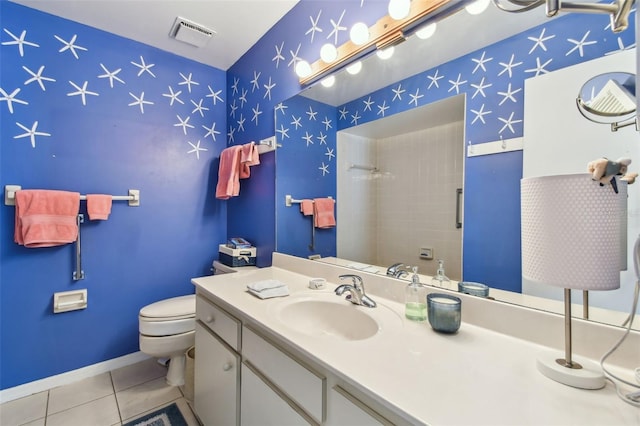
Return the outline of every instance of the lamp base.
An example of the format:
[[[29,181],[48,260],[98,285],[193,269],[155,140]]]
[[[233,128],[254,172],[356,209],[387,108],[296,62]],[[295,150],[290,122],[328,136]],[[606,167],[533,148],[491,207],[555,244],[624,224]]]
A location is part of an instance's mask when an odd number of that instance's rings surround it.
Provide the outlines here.
[[[537,369],[544,375],[553,380],[564,384],[570,386],[583,389],[602,389],[605,385],[605,380],[604,375],[600,368],[596,363],[584,358],[572,359],[572,363],[574,367],[565,366],[565,362],[563,356],[560,352],[552,351],[539,354],[537,360]]]

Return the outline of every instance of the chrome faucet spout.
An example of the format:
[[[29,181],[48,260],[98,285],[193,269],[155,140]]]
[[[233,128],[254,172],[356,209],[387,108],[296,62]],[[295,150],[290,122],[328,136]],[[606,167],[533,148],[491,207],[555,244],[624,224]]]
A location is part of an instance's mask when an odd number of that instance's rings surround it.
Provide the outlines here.
[[[369,307],[376,307],[376,302],[366,295],[362,278],[360,276],[351,274],[339,275],[340,280],[351,279],[352,281],[352,285],[346,284],[339,285],[335,290],[336,295],[340,296],[346,292],[350,292],[346,297],[346,299],[357,305]]]

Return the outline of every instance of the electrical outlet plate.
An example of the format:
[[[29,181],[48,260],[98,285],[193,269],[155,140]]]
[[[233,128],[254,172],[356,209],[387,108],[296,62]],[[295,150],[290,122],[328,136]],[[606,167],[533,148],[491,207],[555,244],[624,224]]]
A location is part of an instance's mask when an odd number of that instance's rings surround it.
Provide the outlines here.
[[[421,248],[420,249],[420,255],[419,255],[421,259],[426,259],[430,260],[434,258],[434,252],[433,248],[427,247],[423,247]]]

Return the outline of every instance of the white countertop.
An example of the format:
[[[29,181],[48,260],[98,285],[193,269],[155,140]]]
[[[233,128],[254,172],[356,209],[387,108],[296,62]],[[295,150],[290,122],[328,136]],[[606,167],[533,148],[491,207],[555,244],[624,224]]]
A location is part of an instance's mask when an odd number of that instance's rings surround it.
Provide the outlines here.
[[[570,425],[640,425],[640,410],[618,399],[610,382],[604,389],[593,391],[571,388],[548,379],[536,370],[536,354],[548,348],[464,322],[464,303],[462,325],[458,333],[451,335],[440,334],[432,330],[427,322],[419,323],[405,319],[403,304],[370,295],[380,305],[373,309],[352,305],[353,309],[366,309],[383,324],[383,329],[371,338],[355,341],[346,341],[328,337],[311,336],[295,331],[280,320],[276,314],[278,307],[303,293],[326,297],[338,283],[328,283],[326,290],[313,291],[306,288],[310,277],[276,267],[270,267],[223,275],[197,278],[192,280],[200,292],[233,314],[266,332],[283,344],[303,353],[322,366],[368,395],[381,404],[411,421],[435,425]],[[275,279],[288,284],[291,297],[262,300],[246,292],[246,284],[266,279]]]

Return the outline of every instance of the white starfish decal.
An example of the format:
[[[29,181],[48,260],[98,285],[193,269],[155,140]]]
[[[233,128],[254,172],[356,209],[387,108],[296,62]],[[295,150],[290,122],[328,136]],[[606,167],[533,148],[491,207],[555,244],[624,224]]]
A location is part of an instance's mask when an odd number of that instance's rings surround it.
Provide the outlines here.
[[[24,45],[35,47],[40,47],[38,44],[31,42],[26,41],[25,38],[26,34],[26,30],[23,30],[19,38],[5,28],[4,30],[7,34],[13,38],[13,41],[8,41],[0,43],[3,45],[17,45],[18,47],[19,53],[21,57],[24,57]]]
[[[500,105],[502,105],[508,99],[517,104],[517,100],[514,98],[513,94],[514,95],[522,90],[522,88],[520,88],[514,91],[512,91],[511,84],[509,82],[508,87],[506,92],[497,92],[497,94],[503,96],[503,98],[499,104]]]
[[[484,115],[486,115],[492,113],[492,111],[484,111],[485,105],[486,104],[482,104],[480,110],[476,110],[470,109],[471,113],[472,112],[477,115],[476,116],[473,120],[471,124],[473,124],[478,120],[480,120],[483,124],[487,124],[486,123],[484,119]]]
[[[285,104],[281,102],[277,104],[277,105],[274,109],[276,112],[279,111],[284,115],[285,115],[285,109],[289,108],[287,107],[289,106],[283,105]]]
[[[272,79],[270,76],[268,84],[265,84],[263,85],[265,89],[265,94],[263,97],[263,99],[268,97],[269,100],[271,100],[271,91],[276,85],[276,83],[272,83]]]
[[[292,117],[293,121],[290,124],[294,125],[296,130],[300,127],[302,127],[301,121],[300,123],[302,117],[296,117],[292,115]]]
[[[327,152],[324,154],[329,157],[328,160],[329,161],[331,161],[332,158],[335,157],[334,150],[327,147]]]
[[[171,86],[168,86],[169,90],[170,93],[166,94],[162,94],[162,96],[171,98],[170,99],[170,106],[173,106],[174,101],[176,101],[182,104],[184,104],[184,102],[177,97],[182,93],[182,91],[174,92]]]
[[[386,100],[384,100],[382,105],[378,105],[379,110],[377,114],[378,115],[386,116],[385,115],[385,111],[390,107],[386,105]]]
[[[329,174],[328,165],[326,165],[323,161],[321,166],[317,168],[322,171],[323,178],[326,174]]]
[[[196,144],[191,143],[193,142],[188,141],[189,145],[193,148],[186,153],[190,154],[195,152],[196,154],[197,159],[199,160],[199,155],[200,151],[208,151],[206,148],[200,147],[201,142],[199,139]]]
[[[305,33],[305,35],[311,34],[311,43],[313,43],[315,33],[318,32],[323,32],[323,30],[319,27],[318,26],[318,21],[319,21],[322,10],[320,10],[314,22],[313,16],[309,16],[310,21],[312,26]]]
[[[461,75],[459,72],[459,74],[456,81],[450,80],[448,82],[452,84],[452,87],[447,91],[450,92],[455,89],[457,95],[458,93],[459,95],[459,89],[461,85],[467,83],[467,80],[461,81]]]
[[[512,69],[522,64],[524,62],[519,62],[515,63],[513,62],[515,58],[515,54],[512,54],[509,62],[507,63],[500,62],[499,65],[504,66],[503,70],[497,75],[499,76],[506,72],[510,73],[509,74],[509,78],[513,77],[512,76]]]
[[[348,109],[347,111],[346,106],[343,106],[343,108],[339,110],[340,115],[339,119],[342,120],[346,119],[347,113],[348,115]]]
[[[325,118],[322,122],[325,126],[325,130],[329,130],[327,129],[332,128],[332,120],[325,116]]]
[[[47,77],[41,75],[45,67],[44,65],[39,68],[38,73],[35,73],[25,66],[22,66],[23,69],[29,73],[32,77],[24,82],[24,85],[27,85],[35,81],[37,81],[42,90],[46,91],[43,81],[49,81],[54,82],[57,80]]]
[[[234,137],[235,129],[232,127],[230,127],[230,129],[228,133],[227,132],[228,139],[228,143],[230,144],[234,143]]]
[[[402,96],[402,93],[406,92],[406,89],[402,89],[402,85],[400,83],[397,88],[391,90],[394,94],[393,99],[392,97],[392,102],[396,100],[397,99],[401,100],[402,99],[401,94]]]
[[[313,120],[316,121],[318,120],[316,118],[317,112],[313,110],[311,105],[310,104],[309,109],[306,113],[308,116],[309,121]]]
[[[65,45],[58,51],[59,53],[63,52],[67,50],[70,50],[73,55],[76,59],[80,59],[76,51],[76,49],[84,51],[87,51],[88,49],[84,47],[76,45],[75,44],[77,38],[77,34],[74,34],[71,40],[68,42],[56,35],[54,35],[54,37]]]
[[[307,148],[310,144],[314,144],[313,139],[313,135],[308,133],[309,132],[305,132],[305,136],[301,137],[306,141],[306,144]]]
[[[301,60],[298,56],[300,48],[301,48],[301,44],[299,43],[295,53],[291,50],[289,51],[291,56],[291,60],[289,62],[287,66],[290,67],[293,65],[294,67],[297,63],[297,62]]]
[[[108,78],[110,83],[110,87],[113,88],[114,86],[114,80],[116,80],[122,83],[122,85],[126,83],[116,75],[121,72],[122,69],[120,68],[112,72],[107,69],[101,62],[100,65],[104,71],[106,73],[104,74],[98,75],[98,78]]]
[[[74,92],[67,93],[67,96],[75,96],[80,95],[81,97],[83,106],[86,106],[86,95],[100,96],[99,95],[99,94],[95,92],[88,91],[87,89],[88,81],[84,82],[82,87],[80,87],[71,81],[68,82],[78,91]]]
[[[540,59],[538,56],[536,59],[536,68],[528,69],[524,70],[526,71],[524,72],[531,73],[535,72],[535,76],[542,74],[540,73],[545,74],[549,72],[545,68],[548,64],[552,62],[552,59],[550,59],[543,64],[540,63]]]
[[[427,88],[428,90],[434,85],[437,87],[435,88],[439,88],[438,80],[439,80],[445,77],[443,76],[438,76],[439,71],[437,68],[435,74],[431,75],[428,75],[427,78],[432,81],[431,82]]]
[[[351,115],[351,123],[355,125],[358,125],[358,121],[361,117],[358,111],[356,111],[355,114]]]
[[[511,112],[510,118],[506,119],[499,117],[498,119],[504,123],[506,124],[501,128],[499,132],[501,134],[507,127],[513,133],[515,133],[515,130],[513,128],[513,124],[516,124],[522,122],[522,120],[513,120],[513,115],[514,117],[515,112]]]
[[[584,57],[584,46],[592,45],[597,43],[597,41],[586,41],[587,38],[590,33],[589,29],[584,35],[582,39],[579,41],[572,39],[567,39],[567,42],[568,41],[575,44],[575,46],[566,53],[565,56],[567,56],[576,50],[580,51],[579,52],[580,57]]]
[[[206,97],[211,97],[213,101],[213,105],[215,106],[217,101],[224,102],[222,98],[219,96],[222,91],[222,89],[215,91],[208,85],[207,87],[208,87],[210,94],[206,95]]]
[[[258,123],[258,117],[263,113],[259,108],[259,102],[256,106],[256,108],[252,108],[253,116],[251,120],[251,121],[255,121],[257,127]]]
[[[261,74],[261,72],[258,72],[254,71],[254,78],[250,82],[252,85],[252,93],[257,89],[259,88],[259,84],[258,80]]]
[[[51,134],[43,132],[37,132],[38,121],[35,121],[31,128],[28,128],[20,123],[16,121],[16,125],[23,129],[26,133],[14,136],[14,139],[24,138],[29,136],[32,147],[35,148],[35,142],[36,144],[35,136],[51,136]]]
[[[194,85],[198,85],[200,84],[192,80],[192,73],[189,73],[188,77],[184,75],[181,73],[179,73],[183,80],[182,82],[178,83],[178,85],[187,85],[188,89],[188,92],[191,93],[191,86]]]
[[[238,86],[240,79],[234,77],[234,82],[231,87],[232,89],[232,96],[238,93]]]
[[[232,104],[230,106],[231,110],[230,112],[230,116],[233,118],[235,118],[236,111],[238,108],[238,106],[236,104],[236,100],[234,99]]]
[[[141,69],[140,70],[137,75],[139,77],[145,72],[146,72],[155,78],[157,77],[155,75],[150,69],[156,65],[154,64],[146,64],[144,59],[141,55],[140,58],[141,63],[139,64],[135,62],[131,61],[131,65],[132,64],[137,67]]]
[[[248,90],[244,88],[242,88],[242,92],[238,99],[240,102],[240,108],[244,108],[244,104],[247,102],[247,98]]]
[[[365,104],[363,112],[369,110],[367,111],[372,111],[372,107],[375,103],[375,102],[371,100],[371,96],[369,96],[367,100],[363,100],[364,105]]]
[[[0,101],[6,101],[10,113],[13,114],[13,102],[21,104],[28,105],[28,102],[23,100],[17,99],[14,97],[22,90],[19,88],[15,89],[11,94],[7,94],[1,87],[0,89],[0,93],[3,97],[0,97]]]
[[[479,93],[484,97],[486,97],[484,90],[485,89],[492,86],[491,82],[490,84],[485,84],[485,78],[484,76],[479,84],[471,84],[470,86],[476,89],[476,90],[472,96],[472,100]]]
[[[555,37],[555,35],[544,37],[545,32],[547,28],[543,28],[540,35],[537,38],[533,37],[526,37],[530,40],[535,42],[533,47],[532,47],[528,53],[531,54],[539,45],[544,51],[548,51],[544,43],[546,41],[551,39]]]
[[[140,105],[140,110],[144,115],[144,105],[147,104],[151,105],[154,104],[153,102],[144,100],[144,90],[139,97],[137,97],[129,91],[129,95],[131,96],[136,100],[133,102],[128,104],[128,106]]]
[[[332,30],[327,37],[327,39],[331,38],[331,36],[335,36],[334,39],[334,45],[338,46],[338,40],[339,32],[342,31],[346,31],[347,28],[341,25],[342,20],[345,14],[346,10],[343,10],[343,11],[340,17],[337,22],[332,19],[330,19],[331,24],[333,28]]]
[[[208,108],[203,106],[202,104],[204,100],[202,99],[201,98],[197,104],[194,100],[190,100],[191,102],[195,107],[191,112],[192,114],[196,112],[196,111],[202,116],[200,117],[204,117],[204,112],[202,111],[207,111],[210,109]]]
[[[417,88],[415,94],[411,94],[411,92],[409,95],[411,99],[409,102],[409,104],[410,106],[413,102],[417,108],[418,102],[418,100],[424,96],[424,95],[419,94],[419,88]]]
[[[608,52],[605,53],[605,56],[620,52],[621,51],[632,49],[636,47],[636,43],[633,43],[628,46],[625,47],[623,41],[621,37],[617,38],[618,49]]]
[[[320,135],[317,137],[319,141],[320,146],[321,145],[326,145],[327,143],[326,141],[327,135],[326,135],[321,132],[320,131]]]
[[[216,124],[214,121],[211,127],[212,128],[205,127],[207,126],[202,125],[203,128],[207,130],[207,132],[204,136],[204,138],[207,138],[208,136],[212,136],[214,143],[216,140],[216,135],[220,134],[220,132],[215,130]]]
[[[244,127],[244,123],[246,120],[246,118],[244,118],[242,112],[240,115],[240,120],[237,121],[238,127],[238,131],[245,131]]]
[[[178,121],[180,122],[173,125],[175,127],[182,127],[184,135],[187,135],[187,127],[190,128],[194,128],[194,126],[189,124],[188,123],[191,117],[187,116],[184,120],[178,115],[177,114]]]
[[[289,138],[289,136],[288,134],[289,128],[286,128],[286,130],[282,124],[280,125],[280,129],[276,129],[276,132],[280,133],[281,137],[281,139]]]
[[[484,64],[494,59],[492,58],[486,58],[485,60],[486,51],[483,51],[481,58],[477,59],[473,58],[471,60],[476,63],[476,65],[472,72],[472,74],[476,74],[474,73],[479,69],[477,68],[482,68],[483,71],[486,72],[486,69]]]
[[[276,61],[276,68],[280,67],[279,66],[279,62],[282,60],[283,62],[285,59],[286,58],[282,55],[282,51],[284,46],[284,41],[283,41],[280,46],[279,49],[277,45],[275,45],[276,53],[276,55],[272,58],[272,62],[275,61]]]

